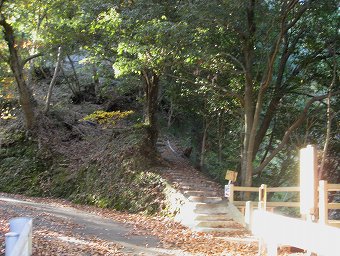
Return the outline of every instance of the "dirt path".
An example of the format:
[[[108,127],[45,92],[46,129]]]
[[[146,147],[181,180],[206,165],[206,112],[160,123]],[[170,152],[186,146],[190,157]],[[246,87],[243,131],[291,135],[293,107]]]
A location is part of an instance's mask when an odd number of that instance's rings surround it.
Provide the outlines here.
[[[132,224],[126,224],[104,217],[68,206],[56,204],[36,202],[18,199],[2,194],[0,197],[0,234],[2,241],[6,230],[3,226],[11,217],[24,216],[33,218],[34,235],[33,239],[34,255],[53,255],[54,252],[58,255],[157,255],[192,255],[182,252],[158,247],[160,241],[156,236],[148,235],[138,235]],[[140,233],[148,233],[144,231]],[[47,248],[43,248],[48,244]]]

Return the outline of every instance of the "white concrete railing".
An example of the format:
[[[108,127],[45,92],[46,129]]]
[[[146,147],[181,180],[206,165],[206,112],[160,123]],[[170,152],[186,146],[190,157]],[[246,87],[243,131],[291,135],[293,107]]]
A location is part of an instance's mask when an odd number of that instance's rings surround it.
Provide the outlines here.
[[[5,235],[5,256],[32,256],[32,219],[30,218],[20,217],[18,218],[14,218],[10,220],[10,232]]]
[[[278,246],[291,246],[307,250],[307,251],[316,253],[323,256],[339,256],[340,233],[340,229],[326,225],[309,222],[279,215],[261,210],[255,210],[253,214],[252,229],[253,234],[257,236],[266,243],[268,256],[276,256]]]

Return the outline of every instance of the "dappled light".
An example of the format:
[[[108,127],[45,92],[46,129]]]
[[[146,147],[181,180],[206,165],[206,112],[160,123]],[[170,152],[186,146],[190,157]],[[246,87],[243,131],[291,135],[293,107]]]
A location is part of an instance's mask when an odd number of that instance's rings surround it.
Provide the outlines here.
[[[317,1],[312,0],[174,1],[137,0],[131,1],[93,0],[70,1],[57,0],[0,0],[0,193],[8,193],[0,201],[0,224],[6,225],[8,218],[32,213],[40,221],[33,224],[36,255],[184,255],[249,256],[258,254],[258,237],[250,232],[253,224],[270,240],[270,234],[287,243],[283,224],[293,225],[291,218],[301,218],[306,228],[318,223],[322,234],[329,226],[339,227],[340,142],[339,138],[340,98],[338,35],[339,4],[337,0]],[[261,229],[267,222],[253,223],[252,214],[254,208],[286,216],[277,230]],[[275,242],[267,246],[268,254],[277,253]],[[332,248],[333,240],[326,238],[320,246]],[[281,256],[294,253],[287,247],[278,251]],[[269,214],[270,228],[279,220]],[[308,246],[303,237],[309,232],[301,234],[301,246]],[[1,227],[1,240],[7,227]],[[73,218],[78,213],[82,223]]]

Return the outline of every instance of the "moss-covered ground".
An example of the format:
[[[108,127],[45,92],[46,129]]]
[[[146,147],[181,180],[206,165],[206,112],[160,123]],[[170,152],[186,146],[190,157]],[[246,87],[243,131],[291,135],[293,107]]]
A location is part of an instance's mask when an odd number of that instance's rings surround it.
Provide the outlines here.
[[[105,132],[111,136],[105,137],[99,126],[82,129],[79,123],[74,122],[72,131],[67,127],[60,126],[61,120],[58,120],[58,125],[48,125],[48,132],[44,131],[34,138],[30,137],[21,129],[1,129],[0,165],[0,191],[3,192],[37,196],[64,198],[77,203],[95,205],[100,207],[111,208],[132,212],[143,212],[150,214],[160,212],[165,207],[163,202],[164,198],[163,192],[165,185],[160,176],[154,170],[153,161],[143,154],[143,141],[144,131],[142,126],[138,127],[128,126],[113,132]],[[93,133],[94,129],[97,133],[95,137]],[[41,129],[47,129],[43,125]],[[58,129],[57,133],[52,130]]]

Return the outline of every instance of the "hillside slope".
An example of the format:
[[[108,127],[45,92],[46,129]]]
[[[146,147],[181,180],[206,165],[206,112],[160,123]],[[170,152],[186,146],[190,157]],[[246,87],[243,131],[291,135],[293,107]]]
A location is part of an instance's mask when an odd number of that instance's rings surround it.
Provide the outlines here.
[[[101,207],[106,207],[137,212],[155,213],[165,209],[163,191],[165,184],[154,168],[158,164],[143,153],[144,126],[135,121],[139,114],[137,113],[130,118],[116,121],[114,125],[110,124],[101,124],[91,121],[85,121],[84,117],[93,113],[107,108],[107,102],[99,104],[88,102],[83,102],[76,104],[71,103],[65,87],[59,85],[55,90],[53,97],[54,104],[47,115],[39,114],[37,136],[33,137],[26,134],[23,128],[23,121],[19,111],[15,110],[16,119],[0,120],[0,192],[17,193],[33,196],[63,197],[78,203],[92,204]],[[38,105],[43,105],[46,84],[35,88],[35,95]]]

